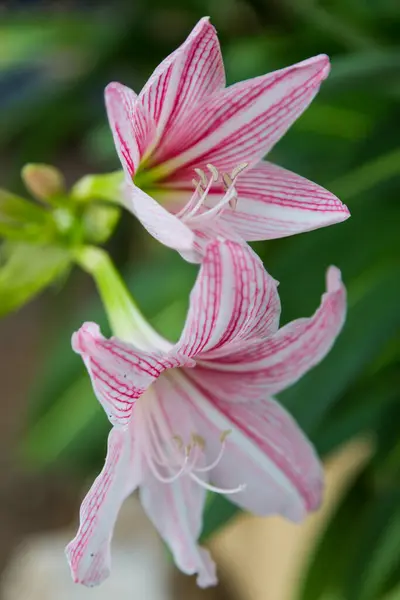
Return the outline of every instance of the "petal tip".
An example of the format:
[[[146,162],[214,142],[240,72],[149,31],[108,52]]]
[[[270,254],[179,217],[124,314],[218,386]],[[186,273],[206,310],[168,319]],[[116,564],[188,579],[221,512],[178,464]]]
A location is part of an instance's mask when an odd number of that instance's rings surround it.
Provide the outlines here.
[[[89,337],[91,339],[101,337],[101,333],[99,325],[93,322],[85,322],[78,331],[74,332],[71,339],[72,348],[77,354],[82,354],[85,350],[86,343]]]
[[[330,266],[327,271],[326,278],[326,285],[328,293],[333,293],[343,289],[343,285],[342,280],[341,273],[340,269],[335,266]]]

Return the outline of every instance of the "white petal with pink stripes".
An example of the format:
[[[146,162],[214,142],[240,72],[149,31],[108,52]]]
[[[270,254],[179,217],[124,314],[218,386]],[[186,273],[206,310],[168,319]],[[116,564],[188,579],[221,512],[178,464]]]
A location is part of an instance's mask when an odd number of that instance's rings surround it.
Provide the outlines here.
[[[106,88],[106,106],[116,147],[128,181],[128,197],[120,200],[142,223],[155,238],[180,252],[185,259],[200,263],[206,246],[204,240],[215,239],[222,230],[229,239],[259,240],[282,237],[340,222],[349,217],[349,211],[335,196],[317,185],[274,165],[258,162],[266,155],[313,99],[331,69],[327,55],[319,55],[277,71],[225,87],[224,69],[217,35],[208,18],[202,18],[184,43],[158,66],[138,96],[123,84],[113,83]]]
[[[78,535],[67,549],[74,580],[90,585],[101,582],[109,571],[109,545],[116,516],[123,499],[138,485],[145,510],[171,549],[178,567],[187,574],[197,573],[199,586],[215,584],[215,567],[208,553],[198,546],[206,490],[227,495],[240,506],[257,514],[279,514],[297,522],[320,504],[323,484],[322,469],[313,448],[288,413],[271,398],[272,394],[290,385],[325,357],[341,329],[345,314],[345,292],[338,270],[333,267],[328,271],[327,288],[319,308],[312,317],[295,321],[279,329],[280,306],[276,281],[267,274],[259,259],[249,247],[233,241],[218,240],[209,244],[190,298],[190,307],[181,337],[175,346],[163,343],[159,350],[145,351],[117,338],[105,339],[95,324],[86,324],[74,335],[73,345],[86,364],[97,396],[115,427],[110,435],[106,465],[83,504]]]

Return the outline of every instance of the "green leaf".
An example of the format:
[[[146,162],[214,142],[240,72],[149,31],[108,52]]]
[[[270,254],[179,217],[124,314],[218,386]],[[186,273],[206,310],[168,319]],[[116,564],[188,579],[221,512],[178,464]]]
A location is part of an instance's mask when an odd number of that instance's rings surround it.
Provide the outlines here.
[[[335,598],[337,592],[337,597],[344,600],[341,590],[348,568],[351,568],[353,556],[357,548],[358,537],[365,523],[365,514],[367,501],[365,476],[364,473],[358,476],[342,499],[333,516],[328,523],[325,530],[316,544],[297,600],[324,600],[331,597]],[[351,530],[351,535],[346,540],[343,545],[343,533]]]
[[[384,408],[400,400],[400,374],[398,365],[393,365],[383,370],[379,373],[363,379],[356,385],[349,388],[333,409],[326,414],[313,436],[314,443],[321,454],[326,454],[362,432],[374,430]]]
[[[345,588],[347,600],[376,600],[383,592],[385,582],[392,573],[399,573],[400,565],[399,543],[400,537],[400,490],[390,490],[382,495],[378,495],[366,514],[365,525],[360,533],[358,540],[357,551],[352,562],[348,580]]]
[[[28,223],[26,222],[41,224],[46,220],[46,212],[42,207],[36,204],[3,189],[0,189],[0,222]]]
[[[0,317],[18,308],[24,304],[63,273],[68,267],[70,263],[70,257],[66,250],[52,246],[42,246],[23,243],[7,243],[2,246],[2,257],[3,261],[0,267]]]

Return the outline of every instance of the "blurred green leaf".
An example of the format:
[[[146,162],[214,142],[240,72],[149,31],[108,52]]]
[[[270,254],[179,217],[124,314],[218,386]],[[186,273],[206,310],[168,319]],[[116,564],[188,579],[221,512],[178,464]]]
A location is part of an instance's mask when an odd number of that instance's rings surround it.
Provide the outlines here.
[[[32,222],[40,224],[43,224],[46,218],[46,213],[43,208],[31,201],[25,199],[5,190],[0,189],[0,222],[16,221],[17,223]]]
[[[0,316],[3,316],[9,312],[18,308],[61,275],[68,267],[70,263],[69,254],[63,249],[50,246],[44,246],[7,242],[2,245],[2,262],[0,266]]]
[[[346,599],[351,600],[375,600],[380,597],[384,589],[384,583],[391,573],[395,572],[399,573],[400,565],[399,543],[400,537],[400,490],[390,490],[377,496],[367,512],[364,526],[359,534],[356,552],[349,568],[348,580],[344,590]]]
[[[365,516],[367,501],[365,476],[363,472],[356,479],[345,494],[316,544],[297,600],[325,600],[325,598],[336,597],[345,600],[341,587],[347,572],[352,563],[354,553],[357,549],[358,537],[361,533],[365,524]],[[342,542],[344,531],[351,531],[351,535],[347,540],[345,546]]]
[[[379,419],[383,409],[388,405],[400,401],[400,374],[398,365],[394,365],[371,377],[362,379],[357,385],[349,387],[333,409],[328,411],[313,436],[313,440],[319,452],[323,455],[328,453],[334,449],[362,432],[373,431]]]

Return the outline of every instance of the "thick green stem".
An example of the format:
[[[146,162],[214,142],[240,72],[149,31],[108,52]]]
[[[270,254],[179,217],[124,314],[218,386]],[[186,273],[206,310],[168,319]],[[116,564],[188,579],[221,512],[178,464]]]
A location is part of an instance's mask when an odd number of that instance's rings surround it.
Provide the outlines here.
[[[107,252],[96,247],[86,246],[76,251],[74,256],[77,263],[94,278],[108,318],[113,333],[120,338],[134,344],[138,347],[144,349],[150,349],[159,348],[163,340],[151,327],[139,311],[124,283]]]

